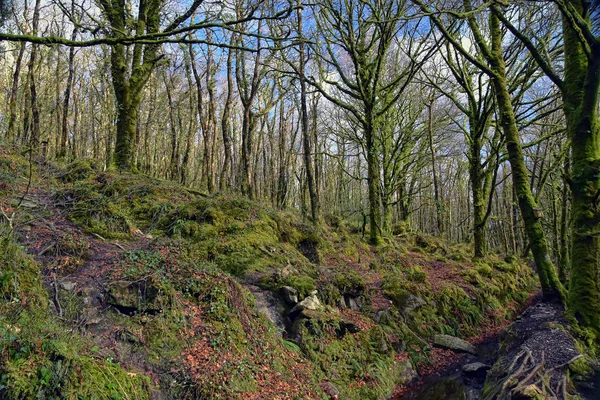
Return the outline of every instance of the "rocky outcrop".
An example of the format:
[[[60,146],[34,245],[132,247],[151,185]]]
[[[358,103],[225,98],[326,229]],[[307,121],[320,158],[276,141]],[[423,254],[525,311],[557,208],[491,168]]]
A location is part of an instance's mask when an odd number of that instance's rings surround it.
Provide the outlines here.
[[[310,310],[314,311],[319,310],[323,307],[320,301],[315,294],[311,294],[304,299],[300,302],[291,310],[290,314],[295,314],[300,312],[304,310]]]
[[[445,349],[448,349],[460,353],[468,353],[473,355],[477,355],[477,350],[473,345],[466,341],[462,339],[448,335],[434,335],[434,346]]]
[[[126,281],[115,281],[110,283],[106,286],[105,290],[108,295],[108,303],[121,312],[127,314],[135,314],[136,312],[155,313],[160,312],[162,308],[159,300],[158,291],[152,284],[145,281],[132,282]]]
[[[289,304],[294,305],[299,302],[298,301],[298,292],[295,288],[288,286],[282,286],[279,291],[279,293],[282,298],[285,302]]]

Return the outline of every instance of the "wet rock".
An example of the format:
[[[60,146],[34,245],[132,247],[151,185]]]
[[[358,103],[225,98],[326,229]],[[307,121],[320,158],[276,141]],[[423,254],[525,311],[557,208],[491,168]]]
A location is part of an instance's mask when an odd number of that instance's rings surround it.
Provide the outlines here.
[[[283,300],[289,304],[294,304],[298,303],[298,291],[295,289],[289,286],[283,286],[279,291],[280,294]]]
[[[462,339],[448,335],[434,335],[434,346],[445,349],[451,350],[455,352],[464,353],[469,353],[473,355],[477,355],[477,349],[473,345],[466,341]]]
[[[310,295],[300,302],[292,309],[290,313],[292,314],[303,311],[304,310],[319,310],[323,307],[320,302],[318,298],[314,295]]]
[[[492,367],[488,365],[480,362],[475,362],[473,363],[467,364],[462,367],[463,374],[464,373],[469,375],[471,374],[475,374],[484,373]]]

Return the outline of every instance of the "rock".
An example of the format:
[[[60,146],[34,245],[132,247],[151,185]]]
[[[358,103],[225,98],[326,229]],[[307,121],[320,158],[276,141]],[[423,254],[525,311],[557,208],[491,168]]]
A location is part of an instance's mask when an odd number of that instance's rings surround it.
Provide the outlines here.
[[[159,312],[161,308],[158,302],[158,290],[151,285],[143,281],[133,283],[126,281],[116,281],[109,284],[106,289],[109,296],[108,302],[122,312],[128,314],[132,314],[138,311],[143,311],[151,313]]]
[[[396,382],[397,385],[405,385],[409,383],[418,377],[418,375],[411,363],[408,359],[407,360],[397,361],[397,365],[396,370],[397,371]]]
[[[298,302],[298,294],[297,290],[292,287],[288,286],[283,286],[279,291],[279,292],[281,296],[284,301],[290,304],[297,304]]]
[[[427,305],[427,304],[421,297],[413,295],[414,294],[409,294],[406,298],[404,306],[402,312],[406,315],[411,313],[417,309],[423,306]]]
[[[59,286],[62,289],[70,292],[74,290],[76,286],[76,283],[74,282],[65,281],[61,281]]]
[[[361,307],[361,303],[360,298],[347,297],[346,299],[346,303],[349,309],[356,311],[360,311]]]
[[[285,279],[291,275],[294,275],[298,273],[298,272],[296,269],[289,265],[288,265],[281,270],[277,272],[281,279]]]
[[[84,325],[88,326],[92,325],[96,325],[100,323],[102,321],[102,317],[97,308],[93,307],[87,307],[83,309],[82,314],[82,320],[84,321]]]
[[[383,309],[378,311],[377,311],[375,315],[375,320],[377,323],[388,324],[386,323],[390,321],[390,311],[387,309]]]
[[[309,294],[309,295],[314,296],[316,296],[318,294],[318,290],[312,290]]]
[[[525,387],[518,387],[512,391],[511,395],[512,395],[511,399],[516,400],[542,400],[546,398],[543,394],[541,390],[535,385],[532,384]]]
[[[473,363],[467,364],[462,367],[462,371],[466,374],[478,374],[486,371],[492,368],[488,365],[480,362],[475,362]]]
[[[474,362],[469,364],[463,365],[462,369],[463,375],[466,380],[467,381],[471,380],[477,382],[484,382],[488,370],[492,367],[488,365],[480,362]]]
[[[310,295],[300,302],[292,309],[290,313],[295,313],[299,311],[308,310],[318,310],[322,308],[322,306],[318,298],[314,295]]]
[[[330,382],[324,382],[320,384],[320,386],[324,393],[329,396],[329,399],[336,400],[339,398],[339,390]]]
[[[477,349],[473,345],[466,341],[459,338],[448,335],[434,335],[434,346],[445,349],[451,350],[455,352],[465,353],[469,353],[473,355],[477,355]]]
[[[268,318],[277,328],[279,334],[286,330],[286,322],[284,317],[285,307],[281,300],[270,291],[263,290],[256,286],[250,285],[245,286],[255,296],[257,310]],[[291,288],[289,289],[296,290]]]

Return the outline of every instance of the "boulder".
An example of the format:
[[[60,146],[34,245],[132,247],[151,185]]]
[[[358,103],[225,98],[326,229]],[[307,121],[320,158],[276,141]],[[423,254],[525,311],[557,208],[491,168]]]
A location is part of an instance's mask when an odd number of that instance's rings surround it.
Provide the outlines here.
[[[492,368],[488,365],[480,362],[475,362],[473,363],[467,364],[462,367],[463,374],[464,373],[469,375],[472,374],[478,374],[486,371]]]
[[[401,360],[396,362],[396,369],[397,373],[396,378],[396,385],[405,385],[409,383],[418,377],[418,375],[412,364],[407,358],[406,360]]]
[[[346,296],[346,304],[349,309],[356,311],[360,311],[362,303],[360,299],[361,298],[357,298]]]
[[[463,375],[466,380],[473,380],[477,382],[482,382],[485,380],[487,373],[491,366],[480,362],[474,362],[469,364],[463,365],[462,370]]]
[[[120,281],[115,281],[108,284],[106,291],[108,295],[108,300],[109,304],[115,307],[120,311],[127,314],[132,314],[136,312],[143,311],[151,313],[159,312],[161,309],[158,299],[158,290],[150,284],[143,281],[136,282]]]
[[[297,304],[298,302],[298,291],[292,287],[288,286],[283,286],[279,291],[280,295],[285,302],[289,304]]]
[[[300,302],[292,309],[290,313],[294,313],[303,311],[304,310],[311,310],[313,311],[321,309],[322,307],[321,303],[318,298],[314,295],[310,295]]]
[[[473,355],[477,355],[477,350],[473,345],[466,341],[462,339],[448,335],[434,335],[434,346],[445,349],[448,349],[460,353],[468,353]]]
[[[402,312],[405,315],[412,313],[412,312],[421,307],[427,305],[427,303],[421,297],[413,295],[414,294],[409,294],[406,298]]]

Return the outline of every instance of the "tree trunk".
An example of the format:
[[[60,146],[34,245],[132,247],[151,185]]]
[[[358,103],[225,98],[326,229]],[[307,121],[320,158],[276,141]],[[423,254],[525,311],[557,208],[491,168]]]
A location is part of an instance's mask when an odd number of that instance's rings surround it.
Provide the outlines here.
[[[227,59],[227,91],[222,113],[221,126],[223,140],[224,156],[222,169],[220,177],[220,186],[221,190],[228,189],[231,185],[232,157],[232,144],[230,128],[230,117],[232,101],[233,89],[232,60],[233,50],[229,48]],[[230,42],[232,46],[235,42],[235,36],[233,33]]]
[[[17,116],[16,111],[18,96],[19,78],[21,70],[21,66],[25,50],[25,43],[19,43],[19,51],[15,63],[15,67],[13,75],[10,95],[9,104],[9,116],[8,127],[6,135],[7,141],[11,141],[15,139],[16,136],[14,131],[15,129],[16,118]]]
[[[306,177],[309,194],[311,211],[311,220],[314,226],[318,226],[319,222],[319,204],[313,168],[313,161],[311,155],[311,139],[309,129],[309,121],[307,105],[307,99],[306,78],[304,74],[305,68],[305,45],[302,39],[302,6],[297,9],[298,21],[298,30],[300,38],[299,51],[299,64],[298,68],[300,84],[301,125],[303,142],[303,150],[304,162],[306,170]]]
[[[439,190],[439,184],[436,161],[436,154],[433,141],[433,111],[432,109],[435,101],[433,97],[432,97],[427,105],[428,115],[427,127],[428,141],[432,164],[433,183],[434,191],[434,197],[436,212],[436,222],[437,232],[440,236],[444,233],[444,225],[441,200]]]
[[[597,207],[600,190],[600,124],[598,116],[598,96],[600,85],[600,42],[596,41],[590,45],[590,55],[585,54],[578,27],[572,25],[573,23],[563,16],[563,29],[565,60],[565,72],[563,98],[563,105],[567,121],[567,131],[571,140],[572,160],[572,243],[571,274],[568,307],[570,313],[584,326],[593,330],[597,339],[600,338],[600,235],[600,212]],[[569,4],[579,17],[586,20],[590,25],[588,3],[582,0],[570,0]]]
[[[507,88],[506,69],[502,51],[502,36],[499,19],[493,11],[490,15],[490,29],[492,45],[489,61],[494,74],[492,78],[500,117],[500,125],[505,135],[509,161],[511,166],[514,185],[529,244],[535,260],[543,292],[544,300],[564,302],[566,294],[564,289],[558,278],[557,274],[548,252],[548,244],[543,229],[541,220],[542,216],[541,211],[537,206],[529,184],[528,173],[524,160],[522,147],[511,100],[510,94]]]
[[[377,150],[374,138],[374,129],[372,111],[367,110],[366,123],[364,127],[365,133],[367,168],[367,179],[368,187],[369,209],[370,241],[374,246],[380,244],[382,240],[381,233],[381,216],[379,191],[380,181],[380,174]]]
[[[75,54],[75,48],[70,46],[69,53],[68,66],[69,70],[67,79],[66,88],[64,93],[63,108],[62,121],[61,128],[60,143],[57,155],[59,159],[63,159],[67,156],[68,140],[68,123],[69,107],[72,88],[75,70],[74,64]],[[71,40],[76,40],[79,27],[75,26],[71,36]],[[74,13],[75,9],[75,2],[72,2],[71,12]]]

